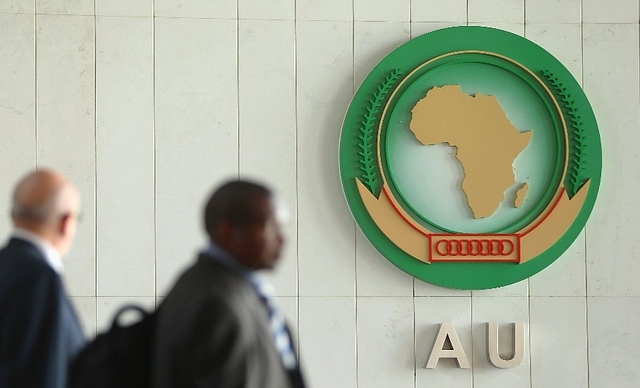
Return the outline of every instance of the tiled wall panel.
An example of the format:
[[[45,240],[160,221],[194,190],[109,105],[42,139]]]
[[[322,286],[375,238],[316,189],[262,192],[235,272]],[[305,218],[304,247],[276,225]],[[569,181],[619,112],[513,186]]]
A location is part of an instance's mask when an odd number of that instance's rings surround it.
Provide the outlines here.
[[[397,47],[404,43],[410,39],[410,23],[358,22],[354,26],[354,49],[355,77],[355,85],[358,87],[376,65]]]
[[[535,276],[529,279],[530,291],[530,296],[586,296],[586,284],[585,275],[586,271],[585,252],[585,232],[583,231],[563,254],[550,265]]]
[[[95,296],[95,149],[95,33],[94,18],[90,16],[43,15],[36,17],[36,48],[37,166],[56,167],[63,171],[76,183],[82,198],[82,221],[79,225],[75,244],[64,262],[70,293],[75,296]]]
[[[356,21],[370,21],[393,22],[408,22],[410,19],[410,0],[400,0],[392,2],[384,0],[353,0],[353,19]]]
[[[338,143],[343,117],[353,92],[352,23],[323,21],[299,21],[296,28],[297,76],[297,103],[298,159],[298,252],[300,296],[353,296],[355,291],[355,226],[345,202],[338,176]]]
[[[584,89],[589,96],[597,118],[602,142],[603,167],[601,187],[595,209],[587,225],[587,243],[586,250],[588,295],[599,296],[640,296],[640,284],[637,280],[637,275],[640,271],[640,263],[637,259],[640,248],[638,237],[640,231],[635,194],[639,188],[634,177],[640,169],[640,155],[637,151],[640,138],[638,109],[640,105],[638,62],[638,24],[585,24],[583,28],[584,63]]]
[[[96,334],[97,320],[97,306],[96,308],[97,298],[90,296],[85,296],[83,297],[70,297],[71,301],[79,317],[84,333],[89,338],[93,338]]]
[[[410,388],[414,386],[414,314],[413,297],[360,297],[356,303],[357,325],[357,353],[358,387],[383,388],[392,386],[396,388]]]
[[[597,0],[582,0],[583,18],[583,23],[633,23],[637,24],[639,19],[638,10],[639,4],[637,0],[612,0],[605,3]]]
[[[359,229],[356,233],[356,265],[357,289],[356,291],[358,296],[413,296],[413,278],[409,275],[398,269],[379,253],[364,236]]]
[[[35,7],[34,0],[7,0],[0,3],[0,13],[14,13],[33,14]]]
[[[155,87],[156,223],[156,285],[158,294],[164,296],[181,269],[193,261],[197,252],[203,248],[207,240],[203,228],[202,212],[207,199],[214,187],[224,180],[238,176],[238,131],[237,124],[238,106],[236,21],[229,20],[170,18],[157,18],[155,24]]]
[[[582,84],[582,33],[581,26],[575,23],[571,24],[529,22],[526,26],[525,31],[525,36],[549,52],[563,64],[571,73],[578,83]]]
[[[244,177],[257,179],[261,181],[268,179],[268,184],[276,188],[289,213],[284,232],[286,236],[284,252],[272,281],[279,295],[297,296],[297,254],[296,233],[297,228],[296,173],[296,102],[295,73],[295,25],[293,21],[283,20],[241,20],[239,26],[239,129],[240,174]]]
[[[586,306],[585,299],[581,297],[531,297],[530,302],[530,325],[531,383],[531,387],[588,387],[588,365],[587,346],[588,340],[586,318]]]
[[[154,296],[155,229],[154,188],[154,112],[152,22],[149,18],[98,17],[96,27],[96,44],[97,186],[97,290],[98,296]]]
[[[467,0],[469,23],[475,23],[479,22],[489,26],[492,23],[518,24],[524,21],[525,0]]]
[[[529,291],[529,280],[527,279],[516,283],[498,288],[481,290],[476,290],[472,291],[472,295],[481,297],[494,296],[512,297],[513,296],[527,296]]]
[[[467,0],[452,0],[448,1],[446,6],[443,6],[442,0],[412,0],[410,5],[411,15],[411,21],[414,22],[467,22],[468,18],[468,13]]]
[[[35,23],[33,15],[11,14],[0,14],[0,49],[0,68],[0,174],[5,182],[15,182],[27,171],[36,167],[36,153],[35,114],[36,110],[35,89]],[[10,204],[13,188],[8,185],[3,185],[0,191],[0,206],[6,207]],[[5,236],[9,233],[11,224],[8,217],[0,217],[0,237],[4,242]],[[9,214],[6,210],[1,214]]]
[[[356,306],[354,297],[299,297],[300,310],[299,333],[300,356],[304,369],[310,381],[316,388],[329,387],[355,387],[357,378],[356,357]]]
[[[640,297],[591,297],[587,299],[588,323],[588,341],[589,382],[591,387],[633,387],[640,378],[640,371],[636,366],[640,361],[637,350],[640,345],[640,338],[633,322],[636,322],[640,313]]]
[[[353,5],[350,1],[334,0],[327,0],[322,2],[315,0],[296,0],[296,19],[299,21],[308,21],[312,20],[319,21],[353,21]]]
[[[153,0],[96,0],[95,4],[96,8],[96,15],[103,16],[121,16],[148,17],[152,16]]]
[[[76,0],[72,1],[64,0],[35,0],[35,5],[36,13],[40,14],[69,15],[94,15],[94,0]]]
[[[238,0],[238,18],[243,19],[278,20],[294,20],[295,16],[296,2],[295,0],[273,0],[268,2],[264,1],[246,0]]]
[[[154,0],[154,13],[156,16],[167,17],[190,18],[221,19],[234,19],[237,14],[237,0],[219,0],[215,1],[205,0]]]
[[[527,23],[542,23],[546,24],[565,23],[580,24],[581,18],[582,0],[539,0],[535,1],[525,1],[525,12]]]

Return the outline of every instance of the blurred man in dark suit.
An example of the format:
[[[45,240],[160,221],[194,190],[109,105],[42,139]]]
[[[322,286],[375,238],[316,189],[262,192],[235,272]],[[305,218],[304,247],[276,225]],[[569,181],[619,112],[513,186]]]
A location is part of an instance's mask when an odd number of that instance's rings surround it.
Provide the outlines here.
[[[51,170],[38,170],[27,175],[19,182],[14,191],[11,213],[14,229],[8,243],[0,251],[0,387],[28,388],[33,387],[66,388],[68,363],[85,343],[83,331],[60,278],[62,267],[61,259],[69,250],[75,235],[80,202],[79,192],[63,175]]]
[[[241,180],[229,182],[215,192],[206,205],[204,221],[210,244],[200,255],[196,263],[181,276],[158,310],[156,350],[153,364],[155,386],[163,388],[215,387],[220,388],[296,388],[304,386],[290,333],[280,310],[273,299],[271,286],[256,272],[262,269],[274,269],[280,256],[284,240],[281,228],[284,214],[282,205],[268,189],[256,183]]]

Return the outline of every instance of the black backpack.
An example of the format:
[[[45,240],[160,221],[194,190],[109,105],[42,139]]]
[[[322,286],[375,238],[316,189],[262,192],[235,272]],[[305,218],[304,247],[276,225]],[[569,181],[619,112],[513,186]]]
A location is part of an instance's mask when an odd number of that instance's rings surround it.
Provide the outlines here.
[[[130,305],[122,308],[115,315],[111,328],[107,331],[100,334],[80,352],[70,365],[68,388],[118,388],[133,387],[140,388],[151,387],[151,360],[155,323],[155,313],[148,313],[139,306]],[[129,326],[123,326],[119,323],[119,319],[122,314],[131,310],[138,311],[142,316],[141,320]]]

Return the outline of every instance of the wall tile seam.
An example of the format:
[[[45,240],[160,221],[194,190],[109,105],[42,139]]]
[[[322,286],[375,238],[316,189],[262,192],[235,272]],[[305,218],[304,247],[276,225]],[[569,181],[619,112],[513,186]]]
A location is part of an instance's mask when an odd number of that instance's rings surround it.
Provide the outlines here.
[[[416,299],[425,298],[456,298],[460,299],[465,298],[470,298],[474,299],[483,298],[516,298],[539,299],[574,299],[597,298],[640,298],[640,295],[612,295],[596,296],[574,295],[491,295],[472,296],[456,295],[375,295],[371,294],[367,295],[359,294],[357,295],[308,295],[277,295],[280,297],[293,297],[316,298],[388,298],[412,298]]]
[[[420,22],[418,21],[413,21],[408,19],[402,20],[379,19],[378,19],[354,19],[353,22],[356,23],[378,23],[383,24],[381,23],[390,24],[403,24],[415,22]],[[454,21],[439,21],[440,22],[460,22],[458,21],[452,20]],[[434,23],[438,23],[439,22],[437,21]]]
[[[4,11],[0,11],[0,15],[28,15],[33,16],[34,14],[34,12],[14,12]]]
[[[141,18],[191,19],[219,20],[262,21],[287,21],[330,22],[363,22],[390,23],[467,23],[467,20],[455,19],[443,19],[423,20],[419,19],[399,20],[365,19],[331,19],[327,18],[323,19],[285,18],[265,18],[243,17],[236,18],[226,17],[183,16],[155,14],[143,15],[138,14],[134,15],[102,13],[66,13],[44,12],[15,12],[3,11],[0,15],[63,16],[83,16],[116,17]],[[489,23],[512,24],[617,24],[640,24],[640,19],[632,21],[628,20],[608,20],[586,21],[539,21],[525,20],[524,22],[506,21],[506,22],[491,20],[469,20],[468,23]]]
[[[321,18],[316,19],[308,18],[300,18],[298,17],[294,20],[301,22],[341,22],[352,23],[356,20],[352,19],[341,19]]]
[[[158,219],[158,185],[157,168],[158,160],[157,156],[156,129],[157,84],[156,77],[157,66],[156,61],[156,22],[155,18],[151,18],[151,30],[152,70],[152,91],[153,95],[152,99],[153,107],[152,124],[153,162],[153,252],[153,275],[152,279],[154,299],[154,308],[156,309],[160,306],[158,287]],[[151,15],[155,15],[155,0],[151,5]]]
[[[327,19],[319,20],[281,19],[239,18],[241,19],[229,18],[189,17],[176,17],[156,15],[124,15],[102,14],[75,14],[27,13],[16,13],[0,12],[0,15],[19,15],[57,17],[84,17],[146,19],[174,19],[197,20],[227,21],[256,22],[262,21],[267,22],[325,22],[348,23],[369,23],[392,24],[456,23],[461,25],[465,25],[466,21],[457,20],[407,21],[360,20],[333,20]],[[471,25],[483,24],[524,25],[522,26],[533,25],[636,25],[640,25],[640,21],[609,21],[587,22],[576,22],[554,21],[550,22],[540,21],[512,22],[478,21],[468,21]]]
[[[101,299],[113,299],[132,298],[155,298],[154,296],[150,295],[100,295],[98,296],[93,296],[90,298]],[[77,296],[71,296],[74,297],[79,297]]]
[[[237,19],[237,20],[241,22],[246,21],[263,21],[270,22],[268,21],[279,22],[283,22],[285,21],[290,22],[294,22],[298,20],[299,19],[291,18],[269,18],[249,17],[241,17]]]
[[[208,20],[231,21],[236,21],[234,22],[243,21],[296,21],[296,19],[282,18],[248,18],[226,17],[216,17],[194,16],[182,16],[160,15],[150,15],[148,16],[157,19],[175,19],[198,20]]]
[[[103,298],[156,298],[156,295],[152,294],[136,294],[132,293],[124,294],[116,294],[110,293],[108,294],[102,294],[86,296],[78,295],[71,295],[71,297],[82,297]]]
[[[62,16],[60,17],[67,16],[86,16],[93,17],[98,16],[94,13],[64,13],[44,12],[34,12],[36,13],[31,13],[31,15],[40,16]]]
[[[99,273],[99,245],[98,234],[99,230],[98,223],[98,206],[99,202],[98,183],[99,176],[98,171],[99,166],[98,139],[98,102],[98,60],[97,17],[93,14],[92,18],[93,58],[93,115],[94,122],[93,135],[94,146],[93,155],[93,222],[93,266],[93,270],[94,280],[93,278],[94,293],[97,297],[99,294],[99,284],[100,280]],[[98,322],[99,318],[97,305],[98,301],[96,297],[95,325],[94,332],[98,332]],[[94,13],[95,15],[95,2],[94,4]]]
[[[556,21],[552,22],[542,21],[526,21],[524,24],[525,27],[530,26],[536,26],[547,25],[560,26],[567,25],[574,26],[579,26],[583,24],[582,22],[578,21]]]
[[[43,15],[66,16],[113,16],[136,17],[154,17],[173,18],[196,19],[219,19],[234,20],[238,19],[243,20],[300,20],[302,19],[283,17],[273,18],[245,17],[236,18],[234,17],[220,17],[198,16],[175,15],[163,14],[153,14],[151,13],[147,15],[137,14],[129,14],[107,13],[100,12],[86,13],[82,12],[74,13],[48,12],[20,11],[10,12],[12,11],[0,11],[0,15],[8,14],[11,15],[36,15],[38,16]],[[315,19],[308,19],[311,20],[317,20]],[[323,19],[316,19],[319,20],[325,20]]]
[[[39,16],[100,16],[100,14],[92,13],[67,13],[45,12],[32,12],[34,11],[26,12],[16,12],[0,11],[0,15],[6,15],[4,14],[13,15],[27,15],[34,16],[32,15]]]
[[[300,142],[299,141],[299,136],[298,87],[298,32],[296,26],[297,3],[294,0],[293,5],[293,44],[292,48],[293,72],[293,86],[294,108],[293,106],[294,116],[293,121],[294,127],[293,131],[294,135],[294,158],[295,198],[293,206],[295,209],[295,257],[295,296],[296,314],[295,318],[297,327],[301,327],[300,282],[301,277],[300,270],[300,260],[301,256],[300,245],[300,189],[298,177],[300,176],[299,153]],[[301,342],[299,334],[296,339],[297,348],[301,349]],[[240,11],[238,10],[238,18],[240,18]]]
[[[380,24],[380,25],[384,24],[388,25],[401,24],[408,24],[415,23],[409,20],[398,21],[394,20],[353,20],[352,22],[355,24]],[[433,22],[436,23],[441,23],[439,22]]]
[[[399,24],[414,23],[418,24],[431,23],[459,23],[463,25],[467,23],[474,24],[480,23],[504,25],[550,24],[552,25],[557,24],[561,25],[570,24],[602,24],[606,25],[611,24],[620,24],[624,25],[629,24],[640,24],[640,20],[636,21],[544,21],[532,21],[528,20],[515,22],[516,21],[505,21],[471,20],[449,19],[423,20],[360,20],[356,19],[352,20],[342,19],[299,19],[277,18],[239,18],[240,21],[284,21],[307,22],[334,22],[357,23],[370,23]],[[155,15],[156,18],[201,19],[226,20],[235,20],[237,19],[197,17],[175,17]],[[120,16],[118,15],[103,15],[106,16]]]
[[[206,20],[216,20],[239,21],[275,21],[273,22],[281,21],[285,21],[294,22],[300,19],[290,18],[264,18],[242,17],[238,18],[224,17],[207,17],[199,16],[201,17],[191,16],[181,16],[159,15],[149,15],[144,17],[149,17],[165,19],[183,19]],[[120,15],[111,15],[114,16],[122,16]],[[124,16],[129,16],[127,15],[121,15]]]
[[[585,21],[581,22],[581,24],[586,25],[638,25],[640,24],[640,20],[635,20],[637,21]]]
[[[174,19],[197,20],[208,20],[231,21],[237,21],[240,19],[234,18],[225,18],[203,17],[176,17],[157,15],[126,15],[104,14],[57,14],[39,13],[34,16],[49,16],[70,17],[77,16],[94,17],[117,18],[143,18],[166,19]],[[274,20],[272,19],[255,19],[258,20]],[[34,15],[33,13],[29,14],[30,15]]]
[[[528,359],[529,381],[529,386],[532,387],[533,385],[533,362],[532,343],[532,329],[531,331],[532,321],[531,319],[532,315],[532,299],[530,294],[531,292],[531,282],[529,277],[527,280],[527,300],[526,323],[527,327],[525,328],[528,344],[525,344],[525,350],[527,354]],[[514,324],[514,338],[515,336],[515,322]]]
[[[153,19],[155,18],[151,15],[146,15],[148,16],[142,15],[106,15],[96,14],[95,17],[99,19]]]

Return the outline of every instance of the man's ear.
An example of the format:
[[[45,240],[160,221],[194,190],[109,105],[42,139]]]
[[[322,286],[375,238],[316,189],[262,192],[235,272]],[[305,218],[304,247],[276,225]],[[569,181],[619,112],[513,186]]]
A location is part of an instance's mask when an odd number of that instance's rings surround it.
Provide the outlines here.
[[[64,213],[60,218],[58,226],[60,235],[66,236],[69,232],[69,230],[71,222],[72,214],[70,213]]]
[[[233,229],[230,223],[226,222],[220,222],[209,232],[211,237],[218,245],[223,246],[227,245],[230,241],[233,234]]]

